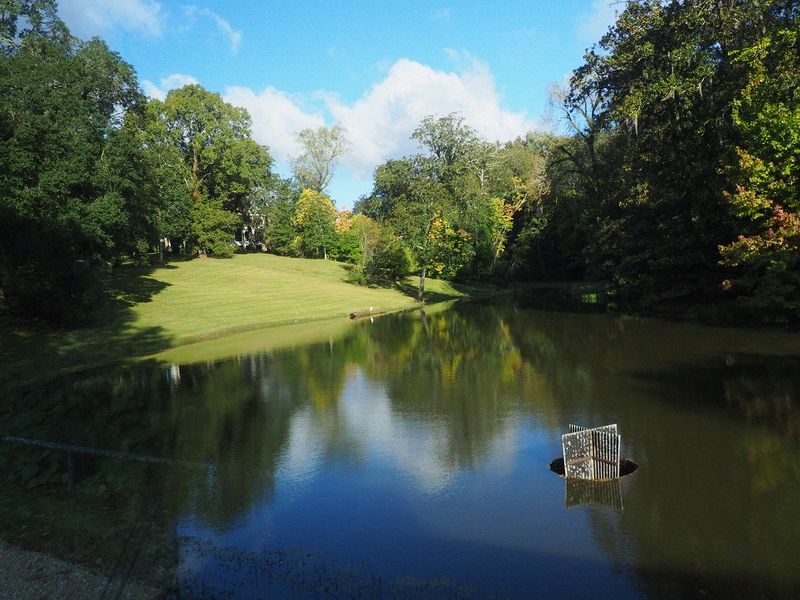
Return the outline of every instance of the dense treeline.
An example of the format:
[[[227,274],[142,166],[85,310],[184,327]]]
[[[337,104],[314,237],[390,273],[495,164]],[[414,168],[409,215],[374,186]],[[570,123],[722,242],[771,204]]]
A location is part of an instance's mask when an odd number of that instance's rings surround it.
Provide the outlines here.
[[[521,279],[587,279],[608,282],[609,302],[621,308],[722,319],[786,322],[800,321],[800,199],[800,52],[797,1],[710,0],[696,1],[641,0],[628,2],[612,28],[587,55],[565,89],[553,88],[552,103],[568,131],[565,135],[531,135],[499,150],[484,144],[453,117],[425,122],[414,135],[428,153],[400,161],[390,161],[376,170],[374,193],[357,207],[366,214],[404,230],[424,276],[426,266],[448,276],[491,276]]]
[[[411,254],[423,288],[425,276],[514,279],[588,279],[608,283],[608,301],[619,308],[733,321],[800,322],[800,48],[797,1],[641,1],[628,2],[614,25],[574,73],[566,89],[552,88],[552,104],[567,130],[563,135],[531,134],[501,148],[483,140],[456,115],[426,119],[413,134],[423,153],[400,160],[390,160],[376,170],[373,193],[357,203],[356,209],[395,233]]]
[[[577,213],[569,217],[582,232],[573,246],[559,231],[551,236],[561,255],[578,258],[585,276],[611,281],[614,300],[621,305],[659,311],[720,307],[737,308],[742,316],[773,321],[797,320],[800,315],[800,273],[798,261],[798,170],[800,163],[800,49],[797,38],[798,3],[793,1],[718,0],[669,2],[649,0],[629,3],[616,22],[573,75],[569,89],[556,93],[556,101],[574,133],[555,149],[552,164],[560,181],[570,181],[562,192],[550,197],[556,214],[565,198],[578,203]]]
[[[84,42],[73,37],[57,16],[54,1],[3,3],[0,24],[0,219],[0,288],[4,302],[12,311],[57,322],[84,317],[101,299],[102,272],[126,259],[143,263],[172,243],[188,254],[230,255],[235,235],[259,217],[255,207],[275,186],[269,153],[250,138],[250,118],[245,111],[224,103],[220,96],[195,85],[172,91],[163,102],[143,97],[133,68],[97,38]]]
[[[418,274],[421,299],[427,277],[515,281],[537,279],[588,279],[607,283],[609,302],[623,309],[769,322],[800,322],[800,100],[799,2],[758,0],[629,0],[610,31],[591,49],[564,89],[553,87],[551,103],[563,126],[560,134],[531,133],[504,146],[484,140],[457,114],[427,117],[412,133],[420,153],[384,163],[375,170],[373,190],[349,211],[339,211],[325,192],[337,160],[348,151],[346,132],[337,126],[298,133],[302,153],[293,162],[294,177],[284,180],[272,172],[269,151],[252,140],[249,115],[195,84],[170,92],[163,101],[142,96],[134,70],[100,40],[77,41],[57,18],[54,0],[4,3],[0,23],[0,288],[5,305],[17,313],[61,321],[83,316],[100,300],[102,272],[124,261],[149,262],[170,254],[224,257],[238,250],[261,250],[288,255],[338,259],[352,263],[350,278],[357,283],[390,282],[409,273]]]

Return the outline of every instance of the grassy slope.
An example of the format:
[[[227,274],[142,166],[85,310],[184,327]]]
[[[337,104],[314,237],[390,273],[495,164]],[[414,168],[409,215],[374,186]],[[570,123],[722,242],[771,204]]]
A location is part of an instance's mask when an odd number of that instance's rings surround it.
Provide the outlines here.
[[[329,261],[296,259],[278,256],[249,254],[237,256],[230,260],[202,259],[174,264],[174,268],[155,271],[150,277],[168,285],[149,302],[138,304],[133,308],[137,322],[145,326],[159,325],[165,328],[173,343],[183,343],[215,335],[232,329],[255,328],[303,321],[347,316],[350,312],[370,308],[392,310],[414,307],[414,299],[396,289],[360,287],[344,282],[345,268],[340,264]],[[464,295],[446,282],[437,281],[432,286],[438,294],[455,297]]]
[[[334,329],[341,332],[350,312],[370,309],[399,310],[415,307],[413,295],[415,281],[411,278],[399,288],[365,288],[346,283],[346,266],[328,261],[295,259],[270,255],[248,254],[225,260],[202,259],[174,263],[150,271],[120,270],[110,281],[116,299],[103,309],[95,327],[66,331],[53,331],[43,328],[17,328],[9,324],[0,324],[0,385],[13,387],[66,370],[153,355],[163,360],[203,360],[205,353],[220,355],[220,347],[227,346],[227,354],[234,352],[237,346],[282,345],[309,339],[313,335],[329,335]],[[428,280],[428,302],[459,298],[474,290],[439,281]],[[249,335],[202,346],[191,352],[175,350],[193,342],[215,338],[249,330]],[[333,318],[339,321],[302,327],[281,327],[261,335],[250,330]]]

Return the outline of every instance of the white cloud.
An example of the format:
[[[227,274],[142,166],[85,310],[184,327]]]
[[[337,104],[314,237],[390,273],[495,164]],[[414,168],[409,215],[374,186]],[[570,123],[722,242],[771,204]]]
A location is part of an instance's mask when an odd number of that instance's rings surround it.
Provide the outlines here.
[[[206,8],[202,8],[195,5],[190,5],[183,8],[188,19],[195,19],[197,15],[203,16],[209,18],[214,22],[221,33],[227,38],[231,53],[235,54],[238,52],[242,39],[242,35],[240,31],[234,29],[229,22],[218,14]]]
[[[272,87],[257,91],[239,86],[227,87],[223,95],[224,101],[248,110],[252,118],[253,136],[258,143],[268,146],[274,159],[286,163],[300,152],[295,137],[303,128],[316,128],[326,124],[338,123],[344,128],[351,143],[351,151],[343,160],[342,168],[360,181],[370,177],[375,167],[390,158],[397,158],[418,151],[415,143],[409,136],[425,116],[460,112],[467,123],[488,140],[505,142],[538,127],[524,112],[514,112],[503,109],[494,79],[488,67],[466,54],[450,51],[451,58],[464,66],[460,72],[441,71],[411,60],[402,59],[394,63],[383,78],[353,103],[344,102],[333,93],[321,91],[306,99]],[[162,99],[168,90],[197,81],[189,75],[175,74],[161,80],[158,86],[149,81],[141,82],[146,94]],[[320,110],[308,109],[315,101],[323,104]]]
[[[269,146],[272,157],[285,162],[300,153],[296,141],[296,134],[304,128],[315,128],[325,124],[323,116],[304,111],[290,95],[273,87],[269,87],[257,93],[248,88],[235,86],[226,89],[224,96],[225,101],[238,107],[246,108],[252,117],[253,125],[253,137],[260,144]]]
[[[107,35],[112,29],[119,29],[137,32],[152,36],[160,36],[164,28],[164,17],[160,3],[154,0],[60,0],[59,5],[59,14],[73,33],[82,38],[98,35]]]
[[[357,176],[368,176],[374,168],[388,158],[402,156],[415,150],[415,143],[409,139],[413,130],[425,116],[460,112],[464,117],[466,122],[490,141],[506,141],[535,128],[536,124],[523,113],[504,110],[492,75],[487,66],[470,58],[467,67],[459,73],[441,71],[411,60],[401,59],[392,66],[384,79],[375,85],[352,105],[344,104],[331,95],[326,98],[326,103],[333,120],[345,127],[353,149],[343,163]]]
[[[598,42],[602,36],[606,33],[609,27],[615,23],[616,19],[618,0],[592,0],[588,13],[581,19],[578,25],[578,34],[580,38],[590,43]]]
[[[160,100],[164,100],[169,90],[179,88],[189,84],[195,84],[199,83],[193,76],[176,73],[161,79],[158,85],[148,80],[143,80],[141,84],[143,90],[146,95],[152,98],[156,98]]]

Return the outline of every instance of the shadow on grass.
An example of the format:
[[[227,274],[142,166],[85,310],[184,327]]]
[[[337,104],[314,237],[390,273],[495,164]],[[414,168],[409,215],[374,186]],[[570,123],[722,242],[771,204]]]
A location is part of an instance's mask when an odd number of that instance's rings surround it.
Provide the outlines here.
[[[122,267],[105,280],[105,300],[95,313],[89,325],[72,329],[59,330],[40,323],[32,324],[4,316],[0,318],[0,388],[10,392],[41,384],[60,374],[71,371],[104,364],[130,361],[169,347],[171,341],[162,327],[136,327],[133,306],[150,300],[169,285],[150,277],[156,268]],[[160,268],[176,268],[168,266]]]
[[[459,299],[484,297],[494,294],[496,290],[488,286],[482,287],[478,287],[460,283],[448,282],[453,292],[438,290],[433,290],[426,286],[424,294],[424,304],[431,304]],[[397,281],[392,286],[405,295],[416,299],[419,291],[418,284],[405,281]]]

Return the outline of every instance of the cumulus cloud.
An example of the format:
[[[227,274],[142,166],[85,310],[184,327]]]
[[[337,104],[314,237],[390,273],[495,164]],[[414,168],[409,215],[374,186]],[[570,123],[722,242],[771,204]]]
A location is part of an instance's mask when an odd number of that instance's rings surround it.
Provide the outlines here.
[[[235,85],[227,88],[222,96],[226,102],[247,109],[252,118],[253,137],[258,143],[268,146],[273,157],[279,161],[288,162],[300,152],[296,139],[297,133],[303,129],[338,123],[346,130],[351,146],[350,153],[343,159],[342,167],[358,180],[369,178],[376,166],[391,158],[398,158],[418,150],[410,135],[425,116],[457,112],[463,115],[467,123],[488,140],[505,142],[536,128],[537,124],[523,112],[515,112],[504,109],[492,75],[487,66],[467,54],[450,52],[463,68],[458,72],[443,71],[403,58],[392,65],[382,80],[371,87],[355,102],[347,103],[331,92],[320,91],[306,98],[271,87],[258,91]],[[151,97],[164,98],[168,90],[197,81],[189,75],[173,74],[155,84],[146,80],[142,82],[143,90]],[[316,101],[320,109],[309,108]]]
[[[229,22],[218,14],[206,8],[202,8],[195,5],[189,5],[184,8],[187,18],[194,20],[198,15],[206,17],[214,22],[221,33],[227,38],[231,53],[236,54],[241,44],[242,38],[241,32],[233,28]]]
[[[578,34],[580,38],[591,43],[597,42],[607,31],[609,27],[615,23],[617,11],[616,5],[619,4],[617,0],[592,0],[589,10],[579,22],[578,27]]]
[[[382,81],[376,84],[352,105],[340,102],[335,96],[326,96],[327,107],[334,121],[345,127],[353,149],[343,163],[358,176],[366,176],[379,164],[388,158],[401,156],[415,150],[414,142],[409,139],[411,133],[425,116],[460,112],[468,124],[490,141],[506,141],[533,129],[537,126],[525,113],[504,110],[492,74],[486,65],[470,58],[467,67],[459,73],[436,70],[426,65],[406,59],[397,60]]]
[[[107,35],[113,28],[137,32],[152,36],[159,36],[163,33],[165,19],[160,3],[154,0],[60,0],[59,11],[61,17],[74,33],[80,37],[89,37],[97,35]]]
[[[258,93],[246,87],[233,86],[226,89],[224,96],[225,101],[236,106],[246,108],[252,117],[253,125],[253,137],[260,144],[269,146],[272,156],[278,160],[287,161],[300,153],[296,140],[297,133],[305,128],[318,128],[326,123],[321,115],[304,111],[290,95],[273,87],[269,87]]]
[[[141,84],[143,90],[146,95],[152,98],[156,98],[160,100],[164,100],[169,90],[179,88],[189,84],[195,84],[199,83],[194,77],[185,74],[175,73],[161,79],[158,85],[148,80],[143,80]]]
[[[354,103],[345,103],[331,92],[317,92],[316,97],[322,100],[333,122],[343,126],[351,143],[351,152],[343,159],[343,167],[360,179],[369,177],[376,166],[390,158],[396,158],[416,151],[415,143],[410,138],[411,133],[425,116],[460,112],[468,124],[491,141],[508,141],[535,128],[536,124],[523,113],[504,110],[492,74],[487,67],[467,54],[448,51],[450,58],[463,64],[464,68],[459,73],[441,71],[408,59],[402,59],[392,64],[383,80],[374,85]],[[326,124],[322,114],[305,110],[298,99],[272,87],[257,93],[245,87],[229,87],[224,96],[226,101],[245,108],[251,113],[255,140],[269,146],[275,159],[286,161],[299,153],[295,135],[305,127],[315,128]]]

